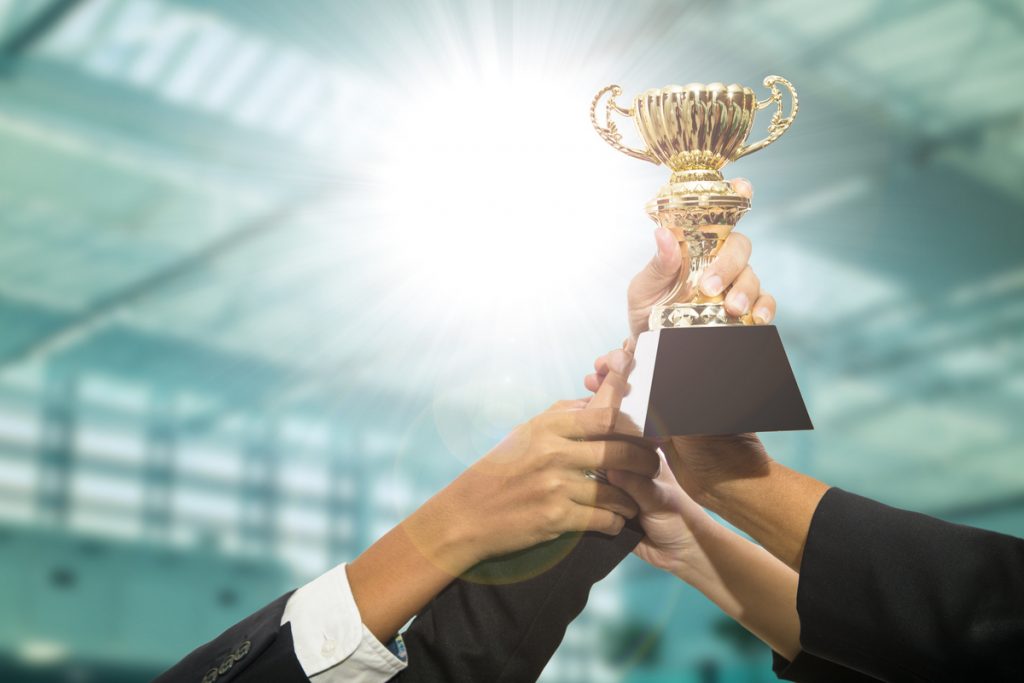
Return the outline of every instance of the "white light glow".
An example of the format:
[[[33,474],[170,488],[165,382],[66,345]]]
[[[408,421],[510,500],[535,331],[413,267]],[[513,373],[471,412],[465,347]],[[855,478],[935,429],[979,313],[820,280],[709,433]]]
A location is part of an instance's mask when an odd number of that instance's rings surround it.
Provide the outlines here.
[[[320,253],[331,255],[329,286],[317,292],[323,316],[335,316],[334,337],[321,337],[322,357],[336,357],[339,349],[366,348],[373,351],[339,361],[348,382],[393,383],[405,391],[412,387],[448,397],[482,386],[508,397],[508,404],[481,414],[481,423],[492,424],[494,414],[522,413],[521,389],[546,398],[576,394],[593,357],[620,343],[627,332],[625,286],[653,253],[653,226],[642,207],[666,179],[665,170],[619,155],[598,138],[588,121],[592,95],[615,78],[630,86],[635,80],[620,64],[610,64],[602,44],[590,42],[602,24],[581,24],[572,41],[558,27],[568,20],[555,5],[541,3],[525,17],[509,3],[472,2],[456,11],[441,5],[414,2],[408,9],[416,16],[390,25],[383,69],[373,70],[350,64],[337,74],[338,96],[331,136],[336,156],[350,170],[334,198],[314,213],[309,234]],[[619,126],[633,139],[632,122],[623,118]],[[294,263],[299,272],[316,264]],[[580,8],[580,20],[593,14]]]
[[[603,267],[616,259],[616,244],[630,236],[607,215],[608,169],[618,162],[628,170],[628,160],[616,159],[592,132],[586,115],[589,102],[579,84],[563,81],[557,74],[529,73],[507,77],[478,75],[444,76],[405,92],[394,93],[391,115],[381,119],[381,143],[367,169],[374,181],[371,202],[390,238],[390,264],[411,287],[406,313],[437,323],[446,319],[461,326],[486,325],[529,333],[550,327],[552,321],[592,314],[609,306],[606,298],[598,300],[593,285],[601,280]],[[638,208],[636,223],[643,224]]]

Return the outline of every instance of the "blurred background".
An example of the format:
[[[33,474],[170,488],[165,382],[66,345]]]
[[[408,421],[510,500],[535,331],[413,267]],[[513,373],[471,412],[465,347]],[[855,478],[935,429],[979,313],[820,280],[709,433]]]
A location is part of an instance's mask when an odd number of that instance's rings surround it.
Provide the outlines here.
[[[579,396],[592,360],[625,337],[625,284],[653,253],[652,227],[641,206],[667,178],[666,171],[616,154],[592,133],[586,112],[595,91],[615,81],[631,96],[670,83],[737,81],[757,90],[768,73],[790,78],[800,94],[801,111],[790,132],[765,151],[728,167],[727,176],[749,176],[757,192],[742,228],[756,243],[752,263],[781,304],[777,321],[816,425],[815,432],[764,435],[776,458],[855,492],[953,520],[1024,535],[1024,296],[1024,6],[1012,0],[685,1],[537,0],[377,0],[0,0],[0,681],[143,682],[251,611],[364,548],[523,420],[558,399]],[[550,682],[771,681],[768,652],[693,591],[630,557],[600,586],[543,677]]]

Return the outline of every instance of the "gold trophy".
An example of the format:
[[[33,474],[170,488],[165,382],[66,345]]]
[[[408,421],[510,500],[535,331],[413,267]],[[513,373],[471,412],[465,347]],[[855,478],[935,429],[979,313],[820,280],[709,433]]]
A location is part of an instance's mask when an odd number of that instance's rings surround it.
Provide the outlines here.
[[[713,434],[811,428],[811,423],[775,326],[754,326],[748,315],[737,319],[726,312],[724,301],[727,291],[710,298],[698,290],[700,280],[735,225],[750,208],[750,200],[736,193],[720,172],[726,164],[770,145],[790,127],[798,111],[797,93],[785,78],[770,76],[763,80],[771,95],[760,101],[752,89],[736,84],[692,84],[651,89],[636,97],[630,107],[623,107],[614,100],[623,92],[617,84],[600,89],[590,107],[591,122],[601,138],[621,153],[671,169],[671,179],[645,207],[651,218],[677,236],[685,261],[674,288],[652,308],[648,331],[639,336],[630,394],[622,407],[643,428],[646,436]],[[632,118],[647,149],[636,149],[624,145],[613,114]],[[776,105],[765,138],[746,145],[757,111]],[[785,117],[781,85],[790,93],[790,111]],[[603,125],[598,120],[599,103],[608,93]]]

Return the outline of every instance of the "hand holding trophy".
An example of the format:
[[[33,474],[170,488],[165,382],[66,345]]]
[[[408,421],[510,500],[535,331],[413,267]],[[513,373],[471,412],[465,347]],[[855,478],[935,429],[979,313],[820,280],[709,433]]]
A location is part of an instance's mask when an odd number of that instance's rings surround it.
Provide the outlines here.
[[[694,434],[715,434],[811,428],[811,423],[776,329],[772,326],[753,326],[749,315],[730,315],[724,302],[728,291],[701,291],[700,284],[707,269],[719,254],[728,235],[750,206],[750,199],[724,179],[720,169],[730,162],[774,143],[790,126],[798,110],[797,96],[790,82],[773,75],[763,81],[772,94],[759,102],[751,88],[718,83],[671,86],[645,91],[626,109],[614,100],[622,92],[618,85],[606,86],[594,97],[590,112],[592,125],[608,144],[629,156],[671,168],[670,180],[646,206],[647,214],[676,237],[684,258],[676,284],[650,311],[649,330],[638,337],[631,391],[621,408],[651,437]],[[647,149],[626,147],[612,117],[615,113],[632,118]],[[745,145],[757,111],[776,104],[766,138]],[[610,93],[602,126],[596,114],[601,98]],[[791,111],[784,117],[781,85],[791,94]]]

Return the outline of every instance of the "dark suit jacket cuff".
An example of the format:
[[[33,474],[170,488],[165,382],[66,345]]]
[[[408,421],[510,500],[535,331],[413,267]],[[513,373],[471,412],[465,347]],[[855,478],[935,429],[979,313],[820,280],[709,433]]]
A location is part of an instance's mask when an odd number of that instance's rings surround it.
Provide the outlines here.
[[[879,680],[872,677],[801,651],[791,662],[773,650],[773,671],[779,679],[801,683],[864,683]]]
[[[903,661],[890,631],[898,633],[901,614],[913,608],[905,600],[907,587],[917,579],[915,562],[908,557],[919,542],[918,533],[925,535],[939,521],[918,514],[894,509],[877,502],[833,487],[823,496],[812,519],[802,559],[797,598],[797,607],[801,628],[801,648],[815,657],[863,670],[885,679],[898,676],[900,680],[929,680],[941,678],[938,671],[926,676]]]

